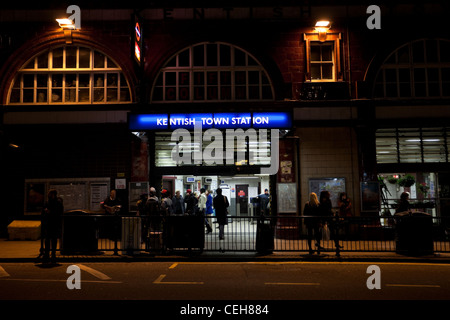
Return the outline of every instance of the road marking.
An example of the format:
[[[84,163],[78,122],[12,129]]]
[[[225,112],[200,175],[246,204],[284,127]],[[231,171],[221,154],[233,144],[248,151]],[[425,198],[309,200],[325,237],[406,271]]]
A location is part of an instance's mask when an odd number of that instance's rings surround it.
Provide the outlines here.
[[[321,284],[319,283],[290,283],[274,282],[268,282],[264,284],[267,285],[292,285],[309,286],[318,286]]]
[[[10,276],[0,265],[0,278],[3,277],[8,277]]]
[[[190,284],[205,284],[202,282],[162,282],[162,280],[167,276],[164,274],[162,274],[152,283],[157,284],[183,284],[181,285]]]
[[[414,287],[427,288],[425,287],[434,288],[440,288],[440,285],[428,285],[410,284],[386,284],[386,286],[391,287]]]
[[[98,279],[105,280],[111,280],[111,278],[103,273],[101,272],[86,266],[81,264],[76,265],[82,270],[83,270],[98,278]]]
[[[216,262],[207,261],[203,262],[180,262],[172,264],[171,269],[183,264],[188,265],[228,265],[232,264],[239,265],[253,264],[270,265],[294,265],[298,264],[329,265],[368,265],[372,264],[383,265],[397,265],[420,266],[441,266],[450,267],[450,264],[446,263],[432,263],[410,262],[364,262],[356,261],[352,262],[348,261],[339,261],[341,262],[333,261],[320,261],[316,262],[310,261],[244,261],[222,262]]]
[[[13,279],[9,278],[7,279],[0,279],[0,281],[16,281],[35,282],[67,282],[67,280],[49,279]],[[120,284],[123,282],[119,281],[108,281],[88,280],[83,280],[80,282],[85,283],[99,283],[116,284]]]

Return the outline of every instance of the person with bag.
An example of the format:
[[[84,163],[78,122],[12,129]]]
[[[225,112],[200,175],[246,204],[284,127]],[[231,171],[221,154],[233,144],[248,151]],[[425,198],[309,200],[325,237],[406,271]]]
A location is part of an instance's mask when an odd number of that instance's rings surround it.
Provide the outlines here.
[[[45,238],[44,258],[44,262],[48,262],[50,258],[50,251],[52,255],[51,258],[52,263],[56,262],[56,251],[58,238],[60,237],[62,225],[62,217],[64,210],[63,202],[61,198],[57,196],[57,192],[54,188],[48,191],[48,199],[43,208],[41,218],[42,218],[42,222],[43,238]]]
[[[228,211],[227,209],[229,206],[228,198],[226,196],[222,195],[222,189],[218,188],[216,191],[217,195],[215,196],[213,200],[213,204],[215,211],[217,222],[219,225],[219,238],[220,240],[224,240],[224,226],[228,224],[228,219],[227,215]]]
[[[323,218],[322,226],[322,232],[326,231],[329,227],[330,234],[334,239],[336,250],[336,256],[340,256],[340,248],[338,236],[338,222],[339,217],[333,213],[332,207],[331,196],[329,191],[321,191],[320,196],[319,206],[320,214]],[[325,237],[327,235],[325,232]],[[318,249],[323,249],[322,247]]]
[[[308,241],[309,253],[313,255],[314,251],[312,248],[312,243],[313,235],[316,241],[317,253],[320,254],[320,242],[321,238],[320,225],[320,219],[318,218],[320,214],[319,209],[319,202],[316,195],[313,191],[310,195],[309,200],[304,207],[303,214],[305,217],[305,222],[307,229]]]

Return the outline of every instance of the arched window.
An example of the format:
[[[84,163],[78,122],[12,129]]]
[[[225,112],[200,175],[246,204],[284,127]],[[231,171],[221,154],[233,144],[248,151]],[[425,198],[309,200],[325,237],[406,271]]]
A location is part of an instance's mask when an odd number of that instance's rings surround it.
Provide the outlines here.
[[[374,98],[437,98],[450,97],[450,41],[437,39],[421,39],[406,44],[400,47],[388,56],[379,70],[376,79],[374,89]]]
[[[21,67],[12,83],[8,97],[8,104],[88,104],[127,103],[131,102],[131,94],[129,86],[120,68],[114,61],[103,53],[84,46],[63,46],[49,49],[36,55]]]
[[[241,101],[255,101],[274,100],[274,91],[270,80],[264,68],[251,54],[237,47],[225,43],[216,42],[197,44],[184,49],[173,56],[168,61],[160,71],[153,86],[152,93],[152,102],[218,102]]]

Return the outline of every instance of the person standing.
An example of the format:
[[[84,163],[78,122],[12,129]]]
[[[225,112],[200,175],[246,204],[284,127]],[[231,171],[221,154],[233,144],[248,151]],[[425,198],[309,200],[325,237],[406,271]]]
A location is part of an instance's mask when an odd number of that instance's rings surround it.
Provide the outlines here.
[[[323,222],[323,227],[325,227],[325,223],[330,229],[331,235],[334,239],[336,250],[336,256],[340,256],[340,248],[338,236],[338,221],[339,217],[333,213],[332,207],[331,196],[329,191],[322,191],[320,194],[319,208],[320,214],[324,219]],[[319,247],[319,250],[324,248]]]
[[[175,195],[172,199],[172,210],[173,214],[178,215],[183,215],[185,211],[184,204],[184,199],[179,190],[177,190]]]
[[[268,215],[269,213],[269,206],[270,198],[268,189],[264,189],[264,194],[260,194],[258,197],[259,201],[260,211],[261,215]]]
[[[205,191],[206,195],[206,202],[205,219],[205,223],[207,228],[207,232],[208,234],[212,232],[211,221],[211,216],[213,213],[213,198],[210,191],[208,190]]]
[[[161,193],[162,194],[161,199],[161,208],[164,215],[171,215],[173,212],[173,202],[170,196],[171,196],[171,192],[169,190],[163,189]]]
[[[212,230],[206,218],[206,207],[207,197],[205,193],[205,188],[201,188],[200,190],[200,194],[201,193],[199,197],[198,204],[199,215],[200,215],[204,217],[204,222],[207,229],[207,233],[210,233]]]
[[[341,192],[339,196],[338,202],[339,212],[339,216],[343,221],[344,237],[348,238],[350,231],[350,217],[352,217],[352,204],[351,200],[347,195],[345,192]]]
[[[321,237],[320,230],[320,219],[317,217],[320,215],[319,206],[319,202],[316,194],[313,192],[310,194],[309,201],[305,204],[303,214],[305,217],[305,223],[307,228],[308,240],[309,253],[313,254],[314,250],[312,248],[312,240],[314,235],[316,242],[317,251],[320,255],[320,241]]]
[[[57,241],[60,235],[62,222],[62,217],[64,210],[63,202],[62,199],[57,197],[57,192],[54,188],[48,191],[48,199],[43,208],[41,217],[42,221],[43,231],[43,236],[45,239],[44,262],[48,262],[50,258],[50,250],[51,252],[51,258],[52,262],[56,262],[56,253]]]
[[[186,196],[184,200],[186,204],[186,213],[189,215],[194,215],[195,213],[195,209],[197,202],[197,200],[193,194],[191,190],[192,189],[187,189]]]
[[[220,240],[224,240],[224,226],[228,224],[227,212],[227,208],[229,207],[228,197],[222,195],[222,189],[218,188],[216,191],[217,195],[214,197],[213,201],[213,205],[215,210],[217,221],[219,225],[219,238]]]

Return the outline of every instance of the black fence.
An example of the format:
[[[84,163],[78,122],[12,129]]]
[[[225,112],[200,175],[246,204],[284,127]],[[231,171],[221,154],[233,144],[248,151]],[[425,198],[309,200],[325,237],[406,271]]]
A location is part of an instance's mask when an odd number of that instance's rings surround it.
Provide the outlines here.
[[[309,217],[287,216],[265,217],[263,219],[252,216],[229,216],[228,224],[224,226],[224,239],[219,239],[219,227],[214,216],[206,217],[213,230],[208,234],[205,225],[205,217],[199,216],[127,216],[97,215],[78,213],[64,215],[62,232],[59,251],[63,254],[139,254],[143,253],[168,254],[180,252],[228,251],[243,252],[266,252],[283,251],[306,252],[320,248],[324,251],[335,251],[338,245],[340,252],[380,252],[417,253],[450,252],[449,234],[450,230],[450,219],[417,214],[391,217],[354,217],[335,219],[328,217],[320,217],[318,227],[309,234],[306,222]],[[310,234],[312,241],[307,240]]]

